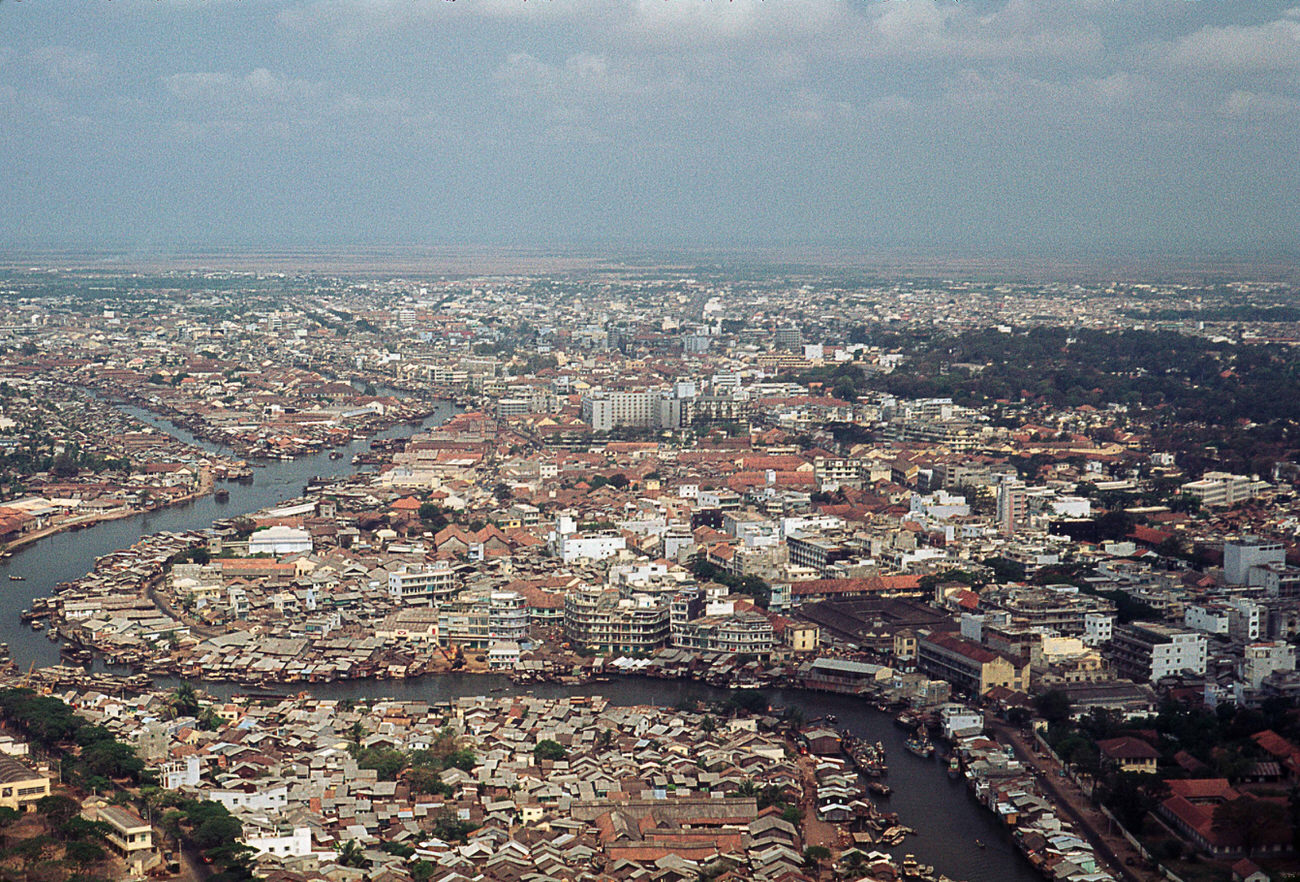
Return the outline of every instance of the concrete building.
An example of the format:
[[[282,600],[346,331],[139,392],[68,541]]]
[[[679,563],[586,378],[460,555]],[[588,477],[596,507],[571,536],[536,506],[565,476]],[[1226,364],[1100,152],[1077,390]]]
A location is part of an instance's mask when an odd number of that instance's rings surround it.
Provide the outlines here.
[[[453,645],[485,650],[498,640],[524,644],[529,638],[530,614],[527,602],[521,594],[511,591],[473,591],[464,593],[440,606],[438,617],[438,641],[445,646]]]
[[[1261,587],[1269,598],[1279,598],[1292,599],[1300,597],[1300,568],[1291,567],[1280,563],[1251,566],[1248,570],[1247,584],[1253,587]]]
[[[299,553],[310,553],[313,549],[313,540],[306,530],[281,525],[277,525],[252,533],[249,539],[248,551],[250,555],[262,554],[283,555]]]
[[[389,644],[410,644],[424,646],[433,646],[438,644],[438,610],[432,607],[416,606],[411,608],[397,610],[388,614],[376,629],[375,636]]]
[[[783,633],[784,642],[793,652],[813,652],[819,647],[820,629],[816,624],[791,621],[787,624]]]
[[[1255,476],[1250,477],[1221,472],[1206,472],[1201,479],[1181,485],[1180,491],[1199,500],[1201,504],[1207,507],[1219,507],[1230,506],[1251,499],[1270,486]]]
[[[410,605],[436,606],[455,595],[459,587],[453,570],[445,560],[412,568],[404,565],[401,570],[389,573],[388,586],[390,597],[394,602]]]
[[[955,687],[980,696],[996,685],[1019,691],[1027,691],[1030,683],[1030,668],[1027,661],[1014,660],[974,642],[944,632],[932,632],[919,638],[917,644],[917,663],[919,668],[930,675],[947,681]]]
[[[0,754],[0,807],[23,811],[30,809],[40,799],[50,794],[50,779],[48,774],[34,770],[26,764],[6,754]]]
[[[284,810],[288,805],[288,786],[283,783],[272,785],[264,783],[255,784],[251,782],[246,785],[241,785],[228,789],[210,789],[203,792],[203,799],[221,803],[228,811],[235,812],[244,811],[263,812]]]
[[[1201,604],[1188,605],[1184,611],[1184,627],[1210,634],[1227,636],[1229,628],[1229,609],[1225,604],[1208,602]]]
[[[566,564],[582,560],[598,561],[614,556],[626,548],[626,537],[609,532],[586,534],[573,534],[557,536],[554,541],[555,552]]]
[[[1112,639],[1115,617],[1107,614],[1090,612],[1084,615],[1084,628],[1083,641],[1086,645],[1096,647],[1107,643]]]
[[[162,764],[161,771],[161,783],[163,788],[169,790],[176,790],[185,787],[198,787],[201,779],[201,765],[200,758],[196,755],[190,755],[183,758],[168,761]]]
[[[1118,676],[1138,682],[1155,682],[1164,677],[1186,671],[1201,675],[1206,671],[1208,641],[1205,634],[1151,622],[1134,622],[1116,626],[1111,644],[1112,661]]]
[[[287,824],[278,824],[266,819],[243,818],[242,843],[252,849],[256,855],[268,854],[280,857],[302,857],[312,854],[312,841],[310,828],[306,826],[291,826]]]
[[[655,429],[662,428],[678,428],[689,423],[694,395],[679,396],[676,391],[653,389],[634,391],[592,391],[581,398],[581,419],[595,431],[604,432],[620,427]]]
[[[1029,491],[1024,483],[1019,481],[1004,481],[998,486],[997,501],[997,522],[1000,532],[1004,535],[1012,535],[1027,523]]]
[[[1231,640],[1244,643],[1259,640],[1266,630],[1268,617],[1267,610],[1262,604],[1248,598],[1233,597],[1226,600],[1229,616],[1228,636]]]
[[[102,804],[84,809],[83,816],[88,820],[101,822],[106,825],[104,840],[111,850],[126,861],[132,872],[139,873],[157,859],[153,849],[152,826],[128,806]]]
[[[735,611],[733,602],[726,601],[707,604],[704,615],[690,620],[671,624],[671,639],[674,646],[695,651],[724,653],[768,658],[775,647],[775,634],[770,620],[760,613],[753,611]]]
[[[1279,542],[1264,540],[1254,536],[1245,536],[1239,539],[1226,541],[1223,548],[1225,581],[1232,585],[1245,585],[1251,583],[1251,568],[1275,565],[1285,566],[1285,547]]]
[[[506,671],[515,669],[519,664],[521,657],[521,648],[518,642],[512,641],[495,641],[490,644],[488,654],[488,665],[490,670],[497,671]]]
[[[1244,648],[1243,673],[1243,680],[1249,688],[1258,690],[1263,680],[1275,671],[1294,671],[1296,667],[1296,654],[1294,646],[1280,641],[1270,641],[1250,644]]]
[[[615,589],[595,587],[573,591],[565,596],[564,631],[566,639],[573,643],[600,651],[627,653],[651,652],[667,643],[670,637],[670,608],[668,602],[640,594],[624,597]]]

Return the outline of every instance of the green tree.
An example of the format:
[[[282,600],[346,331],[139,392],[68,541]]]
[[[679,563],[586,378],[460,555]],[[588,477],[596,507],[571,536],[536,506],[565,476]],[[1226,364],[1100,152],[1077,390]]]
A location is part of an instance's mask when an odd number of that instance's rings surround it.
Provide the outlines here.
[[[546,760],[555,761],[564,759],[567,755],[567,750],[559,742],[549,739],[544,739],[537,744],[534,750],[534,754],[535,760],[539,763]]]
[[[429,767],[413,767],[406,770],[404,778],[413,794],[441,795],[448,797],[453,795],[452,788],[441,780],[439,772]]]
[[[445,512],[440,506],[432,502],[423,502],[418,509],[418,515],[421,521],[432,531],[436,533],[449,524]]]
[[[105,850],[99,845],[93,842],[83,840],[68,843],[64,850],[66,858],[78,866],[84,868],[104,860],[106,856]]]
[[[168,704],[174,716],[197,716],[202,705],[194,687],[188,683],[181,683],[171,694],[168,698]]]
[[[769,704],[768,699],[761,691],[754,689],[740,689],[733,692],[726,703],[736,710],[757,714],[764,713],[768,710]]]
[[[806,846],[803,852],[804,864],[808,869],[816,869],[821,862],[829,859],[831,855],[829,848],[821,845]]]
[[[205,851],[234,843],[242,833],[242,825],[240,821],[229,814],[211,816],[204,819],[194,828],[191,837],[197,847]]]
[[[81,764],[89,773],[113,779],[125,779],[138,780],[145,765],[132,747],[114,740],[98,742],[84,749],[81,755]]]
[[[406,755],[400,751],[386,748],[368,748],[360,751],[356,761],[359,768],[375,770],[381,780],[391,781],[396,779],[398,774],[407,764]]]
[[[369,868],[371,862],[365,855],[360,843],[356,840],[348,840],[340,849],[336,861],[341,866],[362,869]]]
[[[1058,724],[1070,718],[1071,704],[1068,695],[1061,689],[1052,689],[1035,697],[1034,702],[1036,708],[1041,716],[1050,723]]]
[[[1281,804],[1245,795],[1235,799],[1226,801],[1215,807],[1212,823],[1213,828],[1240,842],[1248,855],[1253,854],[1262,844],[1289,839],[1289,825],[1287,809]]]
[[[81,809],[80,804],[73,798],[59,794],[53,794],[40,798],[36,804],[36,811],[47,819],[52,828],[62,828],[70,820],[79,814]]]

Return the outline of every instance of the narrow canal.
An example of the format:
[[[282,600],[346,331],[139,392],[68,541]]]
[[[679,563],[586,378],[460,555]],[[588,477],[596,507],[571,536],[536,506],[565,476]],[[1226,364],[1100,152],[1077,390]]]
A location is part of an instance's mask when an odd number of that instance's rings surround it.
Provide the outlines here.
[[[951,878],[973,882],[1029,882],[1040,878],[1014,848],[1008,831],[968,793],[963,779],[951,779],[940,761],[915,757],[904,749],[905,732],[889,718],[857,698],[797,690],[767,690],[773,705],[798,707],[806,719],[835,715],[838,727],[886,746],[892,797],[880,800],[883,809],[898,812],[903,822],[919,831],[892,852],[899,856],[909,852]],[[275,461],[257,465],[252,484],[224,483],[231,497],[223,504],[210,495],[196,501],[46,538],[0,562],[0,588],[6,599],[0,606],[0,641],[8,642],[13,659],[23,668],[59,664],[58,646],[19,621],[19,614],[34,598],[49,595],[56,583],[78,579],[93,568],[95,557],[126,547],[152,532],[206,529],[215,520],[253,512],[300,494],[310,477],[347,474],[352,454],[368,448],[368,442],[355,442],[343,449],[343,459],[330,459],[327,450],[291,461]],[[523,688],[500,676],[446,674],[405,681],[354,681],[312,685],[307,691],[322,698],[394,698],[434,701],[472,695],[502,696],[521,692],[543,698],[599,694],[618,705],[673,706],[686,699],[725,700],[732,691],[689,681],[666,681],[632,677],[591,685],[530,684]],[[146,411],[132,407],[125,409],[149,424],[214,452],[220,449]],[[203,689],[222,697],[246,689],[230,683],[206,683]],[[438,425],[455,412],[455,406],[445,402],[423,425]],[[399,437],[417,430],[400,424],[377,437]],[[159,688],[173,688],[179,680],[157,677]],[[24,576],[24,581],[8,581],[8,574]]]

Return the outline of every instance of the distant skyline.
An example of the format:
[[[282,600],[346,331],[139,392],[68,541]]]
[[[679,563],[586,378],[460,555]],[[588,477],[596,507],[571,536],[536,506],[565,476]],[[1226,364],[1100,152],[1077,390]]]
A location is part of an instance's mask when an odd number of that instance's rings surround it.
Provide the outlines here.
[[[55,249],[103,250],[144,257],[193,250],[362,249],[375,246],[604,250],[791,249],[1051,257],[1220,253],[1274,258],[1300,256],[1300,5],[1267,2],[818,0],[299,0],[91,0],[78,4],[0,1],[0,254]]]

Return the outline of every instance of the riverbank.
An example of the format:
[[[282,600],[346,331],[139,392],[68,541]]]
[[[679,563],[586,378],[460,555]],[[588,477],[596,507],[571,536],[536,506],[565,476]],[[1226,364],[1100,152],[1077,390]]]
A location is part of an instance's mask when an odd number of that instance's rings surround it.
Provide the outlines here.
[[[153,395],[146,395],[127,389],[112,390],[95,387],[94,391],[120,404],[144,410],[189,435],[191,441],[202,441],[216,449],[228,451],[247,459],[261,462],[292,459],[340,449],[351,443],[371,438],[402,424],[422,423],[438,412],[445,401],[441,398],[430,400],[388,398],[384,404],[372,409],[362,407],[349,411],[305,411],[282,415],[280,422],[270,421],[259,423],[255,430],[232,432],[216,425],[206,416],[188,412]]]
[[[893,825],[870,829],[871,840],[855,840],[860,850],[901,870],[907,854],[914,855],[918,867],[930,866],[951,878],[980,882],[1042,882],[1014,850],[1008,831],[965,794],[963,783],[947,779],[940,764],[913,756],[904,747],[906,733],[864,701],[850,696],[777,689],[764,692],[774,709],[768,716],[783,717],[779,709],[788,708],[795,717],[789,724],[812,731],[826,726],[851,732],[858,738],[883,744],[888,753],[892,794],[877,806],[916,829],[897,846],[874,842]],[[654,680],[629,676],[589,685],[536,684],[525,689],[496,676],[450,674],[416,681],[390,681],[383,683],[342,682],[304,686],[300,692],[316,701],[333,702],[336,709],[320,718],[328,721],[359,708],[388,704],[382,719],[400,719],[403,708],[455,707],[481,727],[521,719],[539,728],[529,741],[511,751],[531,754],[534,743],[553,734],[538,712],[539,702],[566,701],[580,708],[584,702],[605,701],[611,709],[657,708],[656,713],[671,717],[687,711],[710,715],[718,737],[751,738],[729,714],[715,710],[728,705],[735,692],[694,682]],[[314,715],[287,712],[299,702],[297,694],[267,695],[265,701],[241,698],[231,684],[215,684],[209,689],[217,709],[228,715],[258,703],[282,719],[316,720]],[[735,763],[735,758],[705,750],[705,725],[690,728],[689,769],[701,774],[699,761]],[[136,703],[116,680],[98,679],[86,692],[104,696],[128,696],[110,700],[114,706],[131,707]],[[664,754],[668,742],[648,720],[640,724],[643,740],[660,742],[658,749],[644,745],[635,752],[640,758]],[[838,761],[836,775],[853,773],[843,756],[831,752],[825,759]],[[182,685],[182,680],[156,682],[154,689],[168,693]],[[832,804],[835,784],[823,781],[825,804]],[[140,706],[157,712],[158,700],[141,698]],[[820,841],[832,828],[816,826],[812,833]],[[501,715],[485,712],[496,704],[513,710]],[[281,743],[283,732],[262,743],[264,748]],[[541,776],[545,783],[565,774],[559,770]],[[589,730],[569,725],[578,738]],[[975,849],[977,839],[988,844],[988,849]],[[728,792],[730,785],[720,784],[717,792]],[[69,695],[68,687],[55,690],[56,694]],[[208,739],[211,735],[200,731],[195,738]],[[665,798],[676,798],[670,786]]]
[[[62,533],[87,529],[105,523],[141,515],[167,508],[186,505],[215,492],[215,482],[210,469],[205,468],[200,472],[198,488],[191,493],[166,499],[144,507],[125,506],[89,515],[74,517],[41,529],[34,530],[5,545],[0,545],[0,553],[14,552],[32,545],[39,541]]]
[[[1011,746],[1017,759],[1031,771],[1037,782],[1083,834],[1096,850],[1108,862],[1110,872],[1129,882],[1152,882],[1165,878],[1159,871],[1147,868],[1149,863],[1116,829],[1116,825],[1099,810],[1068,776],[1058,760],[1042,743],[1023,734],[1017,727],[996,719],[986,718],[986,726],[1001,741]]]

